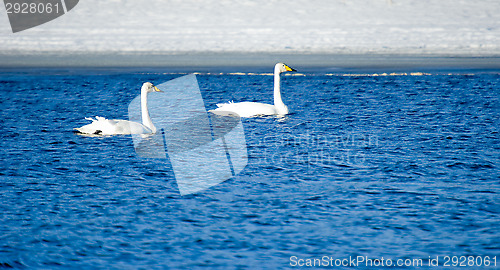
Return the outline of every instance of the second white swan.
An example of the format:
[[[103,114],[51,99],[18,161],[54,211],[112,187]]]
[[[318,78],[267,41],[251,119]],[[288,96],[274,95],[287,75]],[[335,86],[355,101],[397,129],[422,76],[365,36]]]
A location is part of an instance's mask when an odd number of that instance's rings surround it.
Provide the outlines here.
[[[155,92],[163,92],[149,82],[145,82],[141,88],[141,103],[142,125],[141,123],[125,120],[107,119],[103,117],[96,116],[96,119],[90,118],[84,118],[87,120],[91,120],[93,123],[74,129],[83,134],[106,135],[114,135],[137,134],[152,134],[156,133],[156,129],[150,117],[147,102],[148,93]]]
[[[284,104],[281,97],[280,86],[280,73],[286,72],[297,71],[283,63],[276,63],[274,70],[274,105],[267,104],[255,102],[245,102],[235,103],[231,102],[219,104],[217,104],[218,108],[209,111],[216,114],[222,114],[235,113],[242,117],[249,117],[265,115],[285,115],[289,113],[288,107]]]

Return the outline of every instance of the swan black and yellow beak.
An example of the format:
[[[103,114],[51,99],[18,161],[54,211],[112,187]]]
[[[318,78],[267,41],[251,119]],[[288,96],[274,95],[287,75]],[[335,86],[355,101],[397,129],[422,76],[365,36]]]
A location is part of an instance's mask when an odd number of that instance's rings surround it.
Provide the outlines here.
[[[156,93],[157,92],[164,92],[162,91],[155,86],[153,86]]]
[[[292,68],[285,64],[285,67],[286,71],[292,72],[296,72],[297,70],[293,68]]]

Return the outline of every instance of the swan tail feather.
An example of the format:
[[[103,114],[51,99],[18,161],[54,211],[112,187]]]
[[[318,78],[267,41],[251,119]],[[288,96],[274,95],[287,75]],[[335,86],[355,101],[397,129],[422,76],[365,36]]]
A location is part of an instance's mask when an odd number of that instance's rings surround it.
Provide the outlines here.
[[[85,117],[85,120],[89,120],[93,122],[103,121],[108,120],[105,117],[95,116],[95,119],[91,117]]]
[[[93,122],[91,123],[83,126],[79,128],[74,128],[78,133],[87,134],[93,134],[100,135],[103,133],[102,129],[103,125],[106,125],[108,121],[105,117],[95,116],[95,119],[91,117],[85,117],[85,120],[89,120]]]
[[[219,103],[215,105],[219,108],[220,108],[227,105],[234,104],[234,101],[229,101],[226,103]]]

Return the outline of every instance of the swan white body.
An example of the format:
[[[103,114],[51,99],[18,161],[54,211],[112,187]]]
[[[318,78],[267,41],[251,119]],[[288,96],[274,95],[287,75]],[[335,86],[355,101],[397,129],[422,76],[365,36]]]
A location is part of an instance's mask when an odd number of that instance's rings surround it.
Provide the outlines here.
[[[144,134],[151,134],[156,133],[156,128],[153,124],[150,117],[147,104],[147,97],[149,92],[162,92],[157,87],[147,81],[141,88],[141,103],[142,123],[134,122],[126,120],[121,120],[107,119],[103,117],[96,116],[96,118],[84,118],[87,120],[91,120],[93,123],[74,129],[79,132],[85,134],[108,135]]]
[[[296,71],[295,69],[291,68],[285,64],[281,63],[276,63],[274,71],[274,105],[267,104],[255,102],[245,102],[235,103],[231,102],[227,103],[217,104],[218,108],[209,111],[216,114],[226,114],[230,112],[238,114],[241,117],[249,117],[271,115],[285,115],[289,113],[288,107],[284,104],[281,97],[280,86],[280,74],[284,72],[291,71]]]

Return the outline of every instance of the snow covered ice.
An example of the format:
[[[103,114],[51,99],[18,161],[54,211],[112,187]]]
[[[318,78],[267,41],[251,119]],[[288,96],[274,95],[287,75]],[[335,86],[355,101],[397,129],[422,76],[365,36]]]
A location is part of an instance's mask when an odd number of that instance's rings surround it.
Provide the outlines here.
[[[252,0],[233,1],[217,0],[196,1],[190,0],[155,1],[135,0],[112,0],[106,1],[86,0],[80,2],[73,10],[53,21],[25,31],[12,34],[6,12],[0,12],[2,22],[0,26],[0,60],[7,55],[24,54],[64,53],[179,54],[190,52],[237,53],[281,53],[364,54],[369,53],[396,54],[483,56],[498,56],[500,52],[500,1],[492,0],[469,1],[465,0],[420,1],[416,0],[290,0],[286,1]]]

